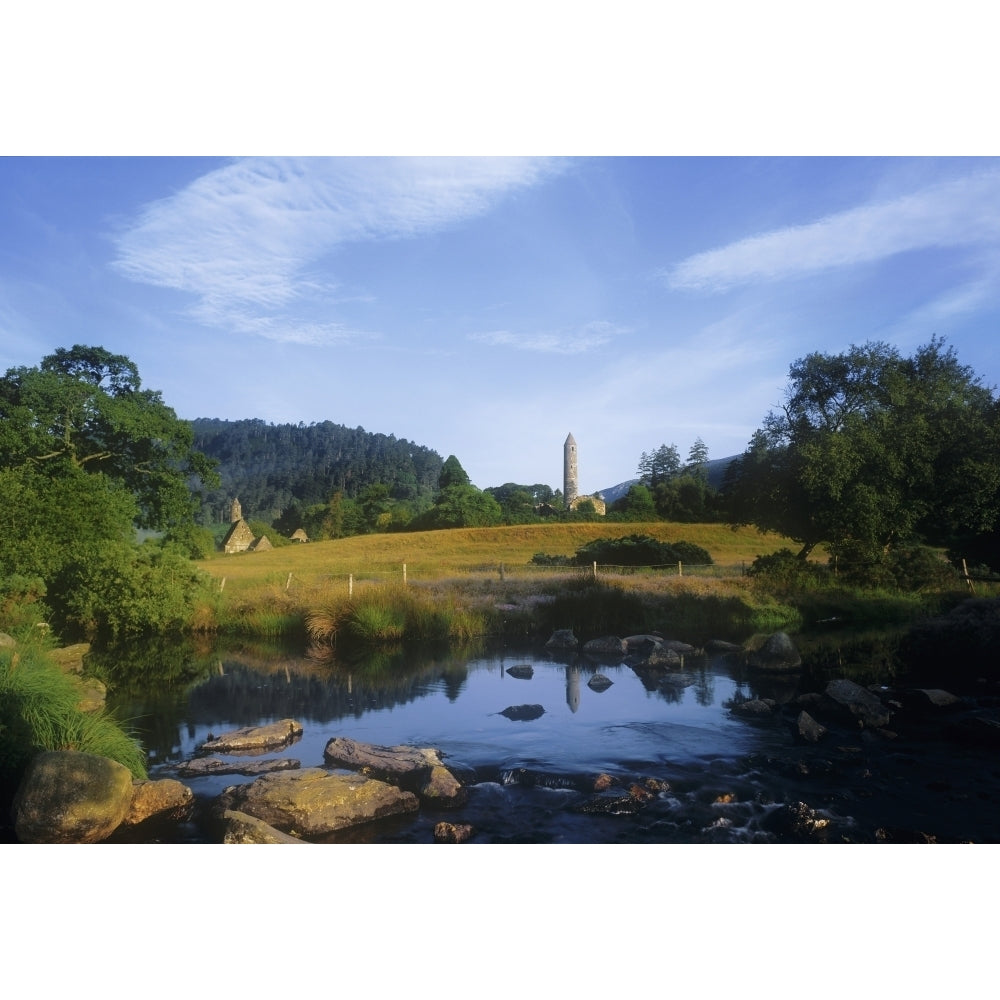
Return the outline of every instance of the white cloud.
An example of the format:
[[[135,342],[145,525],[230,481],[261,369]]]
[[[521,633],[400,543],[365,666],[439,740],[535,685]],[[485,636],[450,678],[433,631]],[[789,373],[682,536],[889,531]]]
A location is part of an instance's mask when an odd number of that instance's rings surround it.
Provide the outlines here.
[[[768,232],[688,257],[662,273],[671,288],[714,291],[722,291],[736,285],[762,281],[774,281],[840,267],[869,263],[904,252],[939,247],[969,246],[1000,243],[1000,172],[991,171],[936,185],[892,200],[864,205],[807,224]]]
[[[550,332],[546,331],[523,334],[502,330],[487,331],[470,334],[469,339],[488,346],[505,347],[531,352],[569,355],[586,353],[603,346],[619,336],[628,333],[629,329],[604,321],[593,321],[576,330]]]
[[[115,268],[131,280],[193,294],[198,300],[193,313],[203,323],[280,340],[309,341],[349,335],[335,324],[319,332],[297,315],[317,292],[315,275],[307,272],[320,258],[342,244],[408,237],[433,232],[487,212],[511,190],[537,183],[561,167],[554,161],[511,158],[414,158],[408,159],[311,158],[296,160],[253,159],[236,162],[207,174],[173,196],[147,205],[135,223],[117,235]]]

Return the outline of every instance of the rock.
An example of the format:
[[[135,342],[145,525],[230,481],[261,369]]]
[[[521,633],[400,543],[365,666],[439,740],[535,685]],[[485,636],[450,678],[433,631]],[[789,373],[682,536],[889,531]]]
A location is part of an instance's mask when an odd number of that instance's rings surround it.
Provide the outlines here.
[[[194,793],[189,787],[174,779],[133,781],[133,796],[128,810],[123,820],[123,825],[129,826],[138,824],[155,816],[160,819],[182,820],[188,817],[192,810],[194,802]]]
[[[618,783],[617,779],[606,773],[601,773],[594,781],[593,789],[596,793],[605,791],[614,785]]]
[[[614,684],[609,678],[602,674],[596,673],[587,682],[589,688],[600,694]]]
[[[223,815],[225,827],[223,838],[224,844],[306,844],[303,840],[285,833],[248,814],[233,810],[226,810]]]
[[[14,648],[17,644],[16,640],[8,634],[4,632],[0,632],[0,648]]]
[[[769,636],[760,648],[749,653],[747,659],[749,665],[758,669],[768,671],[779,671],[794,670],[801,666],[801,657],[790,637],[784,632],[779,631]]]
[[[734,714],[745,717],[760,717],[773,715],[774,711],[775,703],[769,699],[755,699],[757,698],[743,701],[736,701],[730,704],[730,709]]]
[[[962,699],[942,689],[915,689],[914,695],[919,696],[923,704],[937,708],[950,708],[958,706],[962,704]]]
[[[446,822],[438,822],[434,828],[433,834],[435,842],[448,843],[460,843],[467,842],[473,835],[473,827],[468,824],[454,824]]]
[[[576,637],[572,629],[562,629],[553,631],[549,639],[545,644],[545,649],[560,650],[576,650],[579,645],[579,641]]]
[[[675,649],[658,645],[651,649],[645,657],[644,665],[648,667],[671,670],[683,668],[683,654]]]
[[[852,681],[845,679],[837,679],[829,682],[824,692],[825,696],[844,708],[862,725],[871,728],[884,727],[889,722],[890,714],[876,695]]]
[[[510,706],[499,713],[512,721],[532,721],[541,717],[545,711],[542,705],[533,704],[533,705]]]
[[[303,837],[321,837],[340,830],[388,817],[417,811],[420,805],[416,796],[391,784],[357,774],[347,775],[329,772],[320,768],[307,768],[301,770],[266,774],[249,783],[226,788],[217,801],[220,809],[244,812],[284,832]]]
[[[507,669],[506,673],[511,676],[517,679],[531,679],[534,673],[532,665],[528,664],[515,665]]]
[[[591,656],[621,658],[628,652],[626,641],[615,636],[604,636],[587,641],[583,647],[583,652]]]
[[[821,816],[802,801],[782,806],[766,818],[762,826],[766,829],[784,836],[797,839],[812,839],[826,840],[831,820]]]
[[[725,655],[742,653],[743,647],[737,644],[722,640],[712,639],[705,643],[704,649],[706,653],[718,654]]]
[[[89,652],[91,647],[89,643],[79,643],[49,651],[48,657],[65,673],[82,673],[84,656]]]
[[[127,814],[133,795],[133,780],[130,771],[122,765],[105,757],[76,751],[46,751],[35,756],[29,764],[14,801],[13,812],[17,837],[23,843],[94,843],[106,839],[119,827]]]
[[[201,752],[242,753],[260,753],[285,747],[302,735],[303,729],[302,724],[290,719],[258,727],[249,727],[233,731],[208,740],[199,748]]]
[[[638,798],[630,794],[616,796],[596,795],[590,798],[577,807],[579,812],[598,815],[633,815],[641,811],[645,803]]]
[[[94,712],[105,706],[107,690],[105,684],[97,678],[87,677],[78,679],[74,678],[80,694],[80,699],[76,705],[81,712]]]
[[[808,742],[816,743],[826,734],[827,730],[808,714],[806,711],[802,710],[797,719],[797,731],[799,736]]]
[[[290,758],[275,758],[257,761],[238,762],[226,761],[216,757],[197,758],[178,764],[173,769],[183,777],[196,777],[208,775],[238,774],[246,776],[256,776],[269,772],[298,769],[301,765],[299,760]]]
[[[329,740],[323,753],[327,763],[388,782],[415,793],[427,804],[448,808],[463,805],[467,799],[467,791],[458,779],[444,766],[437,750],[430,748],[416,748],[405,746],[387,747],[362,743],[346,738],[340,737]]]

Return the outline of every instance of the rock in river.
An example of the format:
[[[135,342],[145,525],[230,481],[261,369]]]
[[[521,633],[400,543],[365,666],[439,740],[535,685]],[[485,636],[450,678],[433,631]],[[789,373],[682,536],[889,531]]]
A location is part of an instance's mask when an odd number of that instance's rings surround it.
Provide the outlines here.
[[[507,674],[517,679],[532,679],[534,672],[531,664],[519,664],[511,667],[506,670]]]
[[[201,746],[200,751],[227,753],[260,753],[285,747],[302,735],[303,729],[301,724],[290,718],[263,726],[246,728],[229,732],[218,737],[211,738]]]
[[[766,671],[785,671],[798,669],[801,665],[801,657],[790,637],[786,633],[778,631],[774,633],[767,638],[761,647],[748,655],[747,661],[750,666]]]
[[[133,781],[131,773],[126,767],[105,757],[76,751],[47,751],[37,755],[31,760],[14,800],[13,809],[16,833],[21,843],[94,843],[108,838],[124,820],[133,797]]]
[[[512,721],[532,721],[541,717],[545,711],[543,705],[528,705],[510,706],[499,713]]]
[[[219,798],[219,809],[244,812],[279,830],[306,838],[319,837],[354,826],[388,817],[418,811],[419,803],[415,795],[390,784],[360,775],[347,775],[330,772],[320,768],[308,768],[300,770],[267,774],[250,783],[227,788]]]

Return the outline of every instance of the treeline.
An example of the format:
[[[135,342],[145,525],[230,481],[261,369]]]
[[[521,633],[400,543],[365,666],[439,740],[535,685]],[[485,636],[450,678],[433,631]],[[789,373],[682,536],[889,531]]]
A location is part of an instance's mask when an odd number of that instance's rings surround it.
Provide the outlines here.
[[[216,462],[221,485],[204,493],[198,519],[208,526],[228,519],[229,503],[235,496],[255,519],[272,522],[294,506],[300,510],[319,504],[329,504],[333,497],[372,504],[372,497],[365,498],[366,490],[377,485],[386,500],[406,505],[413,515],[428,508],[434,500],[443,463],[441,456],[431,449],[393,436],[343,426],[326,421],[312,424],[270,424],[256,418],[234,421],[200,418],[191,422],[194,448]]]

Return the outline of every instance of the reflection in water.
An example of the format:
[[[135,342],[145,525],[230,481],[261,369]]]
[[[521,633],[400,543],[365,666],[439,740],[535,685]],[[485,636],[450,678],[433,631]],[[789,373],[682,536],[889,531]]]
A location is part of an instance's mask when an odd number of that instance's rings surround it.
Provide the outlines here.
[[[571,712],[576,713],[580,705],[580,668],[573,666],[566,666],[566,702]]]

